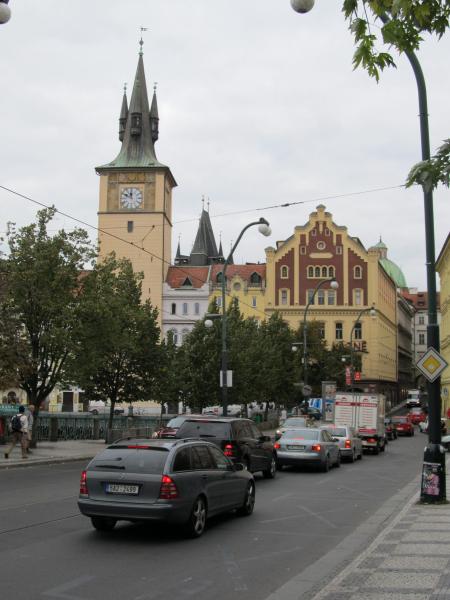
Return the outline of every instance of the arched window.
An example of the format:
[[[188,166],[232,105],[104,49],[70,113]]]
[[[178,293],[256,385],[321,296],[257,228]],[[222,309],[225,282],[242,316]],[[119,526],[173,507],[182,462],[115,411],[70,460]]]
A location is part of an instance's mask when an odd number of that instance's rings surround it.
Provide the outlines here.
[[[172,336],[172,340],[175,345],[178,345],[179,341],[179,338],[178,333],[176,329],[171,329],[170,332]]]
[[[326,266],[325,266],[323,267],[322,268],[322,277],[325,278],[328,276],[328,270]]]
[[[321,270],[320,267],[316,267],[315,270],[315,276],[316,278],[320,278],[321,274]]]
[[[330,277],[334,277],[335,275],[335,271],[333,266],[330,266],[328,270],[328,276]]]
[[[259,285],[261,282],[261,277],[257,272],[253,272],[250,278],[250,283],[254,285]]]
[[[355,266],[354,269],[354,278],[357,279],[361,279],[362,277],[362,270],[361,266]]]
[[[281,268],[281,278],[286,279],[288,278],[289,274],[289,270],[287,266],[283,265]]]
[[[183,315],[187,315],[188,313],[188,303],[184,302],[186,303],[183,303],[182,308]]]
[[[311,266],[309,266],[308,269],[308,278],[313,278],[314,276],[314,268]]]
[[[196,302],[194,306],[194,309],[195,315],[199,315],[200,313],[200,303]]]
[[[176,303],[172,303],[171,306],[171,314],[174,315],[176,314]]]

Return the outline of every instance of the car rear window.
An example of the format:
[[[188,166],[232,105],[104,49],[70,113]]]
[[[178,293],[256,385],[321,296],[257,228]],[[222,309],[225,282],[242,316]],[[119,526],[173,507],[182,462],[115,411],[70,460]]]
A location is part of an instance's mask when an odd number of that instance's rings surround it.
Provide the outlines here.
[[[230,439],[230,424],[228,423],[213,421],[205,421],[201,420],[189,421],[187,419],[179,429],[176,437],[183,438],[190,437],[211,438]]]
[[[337,427],[335,428],[325,428],[332,436],[341,437],[345,437],[347,436],[347,432],[345,428],[341,428]]]
[[[307,429],[299,429],[297,430],[288,430],[283,434],[283,438],[294,439],[317,440],[319,437],[319,430]]]
[[[147,446],[144,444],[140,445],[133,441],[130,445],[115,445],[111,446],[94,459],[92,466],[99,469],[125,471],[144,472],[150,474],[158,474],[162,473],[168,456],[168,448]]]
[[[290,426],[303,427],[306,425],[306,419],[304,418],[289,418],[284,422],[283,427],[287,427],[286,428]]]
[[[408,423],[408,419],[405,417],[394,417],[393,420],[394,422],[399,423]]]

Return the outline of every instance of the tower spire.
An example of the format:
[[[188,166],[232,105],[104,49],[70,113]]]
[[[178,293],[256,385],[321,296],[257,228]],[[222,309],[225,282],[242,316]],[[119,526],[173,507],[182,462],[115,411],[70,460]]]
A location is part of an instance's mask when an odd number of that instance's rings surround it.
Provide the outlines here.
[[[124,83],[123,94],[122,104],[120,116],[119,121],[119,141],[123,142],[126,124],[127,119],[128,115],[128,105],[126,92],[128,84]]]
[[[153,95],[150,112],[150,122],[152,138],[153,143],[157,142],[159,135],[159,119],[157,101],[156,91],[157,87],[157,82],[154,82]]]

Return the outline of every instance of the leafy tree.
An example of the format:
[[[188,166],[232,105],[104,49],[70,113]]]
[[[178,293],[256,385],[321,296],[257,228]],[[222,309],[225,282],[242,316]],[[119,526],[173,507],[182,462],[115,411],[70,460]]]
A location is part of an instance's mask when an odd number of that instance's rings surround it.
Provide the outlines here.
[[[117,260],[111,255],[103,262],[97,264],[92,271],[83,281],[83,302],[77,314],[79,326],[76,331],[77,335],[71,359],[71,369],[72,379],[82,386],[90,399],[110,400],[110,411],[109,426],[111,430],[115,403],[120,402],[128,402],[150,398],[156,385],[162,358],[162,352],[159,342],[159,328],[157,322],[157,310],[153,308],[149,302],[141,303],[141,285],[142,275],[134,273],[131,263],[127,259]]]
[[[79,275],[85,265],[95,254],[86,232],[78,228],[68,233],[62,230],[52,236],[48,235],[47,227],[57,211],[51,207],[38,212],[36,222],[17,231],[11,226],[6,237],[10,252],[3,262],[5,287],[1,300],[0,325],[2,332],[0,336],[0,378],[12,380],[27,393],[28,403],[35,405],[35,417],[38,417],[40,407],[54,389],[64,378],[68,358],[74,343],[74,333],[77,322],[77,308],[81,301]]]
[[[356,48],[353,58],[354,67],[362,67],[378,81],[381,73],[386,67],[395,66],[395,61],[390,51],[384,51],[383,45],[393,48],[401,54],[418,51],[424,39],[424,34],[436,35],[439,39],[448,31],[450,14],[450,0],[344,0],[342,9],[355,40]],[[430,160],[418,163],[411,169],[406,182],[407,187],[418,184],[430,190],[440,183],[450,186],[450,140],[446,139],[435,155]],[[380,35],[375,35],[378,29],[372,22],[377,19],[383,21],[380,30]]]
[[[178,412],[178,403],[180,399],[183,378],[182,377],[182,351],[175,345],[172,332],[169,332],[167,339],[161,342],[161,356],[160,367],[155,382],[155,387],[153,392],[153,396],[161,405],[161,414],[165,403],[168,407],[168,413],[174,413]]]

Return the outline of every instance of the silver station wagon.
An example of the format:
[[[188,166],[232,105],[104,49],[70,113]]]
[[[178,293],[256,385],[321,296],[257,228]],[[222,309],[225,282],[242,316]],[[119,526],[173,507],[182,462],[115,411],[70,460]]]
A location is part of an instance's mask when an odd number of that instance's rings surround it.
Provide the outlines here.
[[[239,515],[248,516],[253,512],[255,500],[255,483],[252,475],[239,464],[233,464],[216,445],[206,441],[187,439],[180,440],[126,439],[114,443],[94,458],[82,473],[78,503],[81,513],[91,518],[92,524],[99,531],[112,531],[118,520],[133,521],[160,521],[179,524],[189,537],[198,537],[203,533],[208,517],[236,509]]]
[[[284,466],[291,465],[291,466],[314,465],[326,472],[332,466],[340,467],[340,453],[338,444],[327,430],[311,428],[287,430],[277,442],[274,446],[277,451],[277,465],[280,469]]]

